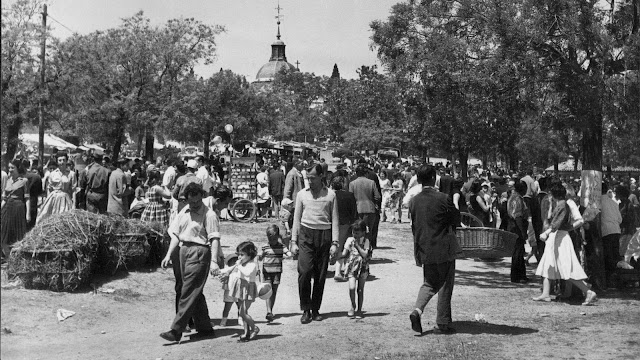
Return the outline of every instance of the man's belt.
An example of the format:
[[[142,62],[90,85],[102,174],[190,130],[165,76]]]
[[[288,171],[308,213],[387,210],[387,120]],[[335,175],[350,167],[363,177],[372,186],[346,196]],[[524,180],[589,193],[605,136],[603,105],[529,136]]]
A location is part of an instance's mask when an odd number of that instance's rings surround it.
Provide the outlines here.
[[[203,244],[192,242],[187,242],[181,241],[179,245],[182,247],[183,246],[189,247],[194,246],[198,246],[210,248],[210,244]]]

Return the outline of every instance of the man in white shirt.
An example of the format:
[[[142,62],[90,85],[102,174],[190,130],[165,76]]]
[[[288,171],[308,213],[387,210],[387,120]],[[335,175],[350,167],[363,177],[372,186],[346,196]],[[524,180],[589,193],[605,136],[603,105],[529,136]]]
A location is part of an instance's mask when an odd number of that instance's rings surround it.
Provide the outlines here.
[[[343,163],[350,169],[352,169],[352,162],[349,158],[345,156],[344,159]]]
[[[195,176],[202,180],[202,187],[206,194],[209,194],[210,189],[215,185],[205,165],[204,156],[199,155],[195,158],[197,162],[198,169]]]
[[[175,160],[171,158],[166,161],[166,163],[167,167],[163,176],[163,180],[161,185],[170,191],[172,191],[176,181],[176,169],[174,165]]]

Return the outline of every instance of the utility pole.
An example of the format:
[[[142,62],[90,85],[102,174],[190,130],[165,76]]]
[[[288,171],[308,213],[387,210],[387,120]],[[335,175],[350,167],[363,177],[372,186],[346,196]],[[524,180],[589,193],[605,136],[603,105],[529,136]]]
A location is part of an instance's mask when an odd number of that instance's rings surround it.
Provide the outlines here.
[[[46,26],[47,10],[47,6],[45,3],[43,6],[42,21],[42,30],[41,53],[40,82],[40,98],[38,107],[39,125],[39,138],[38,157],[40,165],[44,165],[44,127],[43,104],[43,99],[45,87],[45,69],[46,47]]]

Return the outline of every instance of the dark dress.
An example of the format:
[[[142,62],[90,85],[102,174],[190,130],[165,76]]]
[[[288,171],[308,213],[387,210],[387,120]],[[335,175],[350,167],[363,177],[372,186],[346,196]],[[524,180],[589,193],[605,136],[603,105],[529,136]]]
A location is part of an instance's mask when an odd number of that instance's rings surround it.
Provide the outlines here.
[[[525,243],[528,237],[527,233],[528,227],[528,220],[529,212],[523,198],[520,194],[513,192],[510,197],[507,203],[508,222],[507,231],[514,233],[518,236],[514,250],[512,255],[510,277],[512,282],[518,282],[522,280],[527,281],[528,279],[526,275],[526,266],[524,258],[525,254]]]
[[[478,194],[471,194],[470,199],[471,208],[469,208],[469,212],[476,217],[482,221],[484,227],[492,227],[490,219],[489,212],[485,212],[477,201]]]
[[[1,211],[1,219],[0,223],[1,227],[1,240],[2,244],[12,244],[22,239],[26,233],[27,229],[26,214],[26,207],[25,202],[29,200],[30,196],[29,191],[29,186],[27,178],[20,175],[15,181],[10,178],[7,181],[6,187],[4,191],[3,198],[6,202]]]

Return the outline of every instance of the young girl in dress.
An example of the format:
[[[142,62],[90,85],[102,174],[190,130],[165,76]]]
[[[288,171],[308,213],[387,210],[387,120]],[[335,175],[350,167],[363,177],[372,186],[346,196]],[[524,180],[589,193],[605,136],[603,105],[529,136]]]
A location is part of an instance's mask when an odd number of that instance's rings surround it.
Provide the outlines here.
[[[148,175],[148,182],[149,188],[146,193],[145,196],[148,201],[146,206],[141,216],[141,221],[152,222],[158,222],[162,224],[165,229],[169,226],[169,212],[165,205],[164,199],[169,199],[171,196],[170,191],[158,184],[161,182],[162,178],[158,171],[151,171]]]
[[[345,276],[348,277],[349,285],[349,293],[351,301],[351,307],[347,315],[352,318],[355,316],[362,317],[362,310],[364,285],[369,274],[369,261],[371,257],[372,250],[369,240],[365,236],[367,228],[366,223],[362,220],[357,220],[351,225],[352,232],[352,236],[346,240],[342,256],[344,257],[349,256],[345,270]],[[357,312],[356,309],[356,288],[358,293]]]
[[[255,259],[257,252],[256,246],[251,241],[245,241],[238,245],[236,252],[238,256],[238,260],[235,265],[221,270],[225,273],[230,274],[234,272],[236,276],[230,277],[229,286],[229,290],[230,296],[236,300],[240,310],[239,316],[243,319],[244,334],[239,338],[238,342],[246,342],[255,338],[260,330],[255,324],[254,320],[248,313],[249,308],[255,300],[257,296],[257,285],[256,281],[258,268]]]
[[[544,253],[536,271],[536,275],[544,277],[542,294],[531,299],[535,301],[550,302],[550,280],[560,279],[569,281],[573,285],[577,286],[585,295],[585,300],[582,305],[592,305],[596,300],[596,294],[584,280],[588,278],[581,266],[574,249],[572,241],[569,235],[569,231],[582,225],[583,221],[581,216],[572,221],[571,210],[566,200],[566,190],[560,181],[556,181],[550,186],[550,191],[556,203],[552,213],[552,218],[549,228],[539,236],[541,240],[546,241]]]
[[[230,268],[234,266],[238,260],[238,256],[235,254],[229,254],[225,259],[225,268],[223,268],[227,270],[221,272],[219,276],[222,285],[223,293],[223,298],[224,306],[222,316],[220,323],[220,327],[225,327],[227,323],[228,316],[232,307],[234,303],[238,306],[238,325],[244,326],[240,317],[239,316],[239,310],[240,308],[238,302],[230,295],[230,291],[229,284],[234,282],[234,277],[237,277],[237,272],[230,273]],[[229,270],[229,274],[224,272]]]
[[[392,184],[392,189],[390,190],[389,207],[391,211],[392,215],[392,219],[391,224],[401,223],[401,205],[400,203],[404,186],[404,182],[402,180],[402,176],[399,172],[393,175],[394,180]],[[396,218],[396,214],[399,214],[397,221]]]
[[[391,190],[392,186],[391,184],[391,180],[387,178],[386,172],[384,170],[379,172],[379,181],[382,192],[381,218],[381,222],[386,222],[387,218],[386,211],[388,207],[391,194]]]

